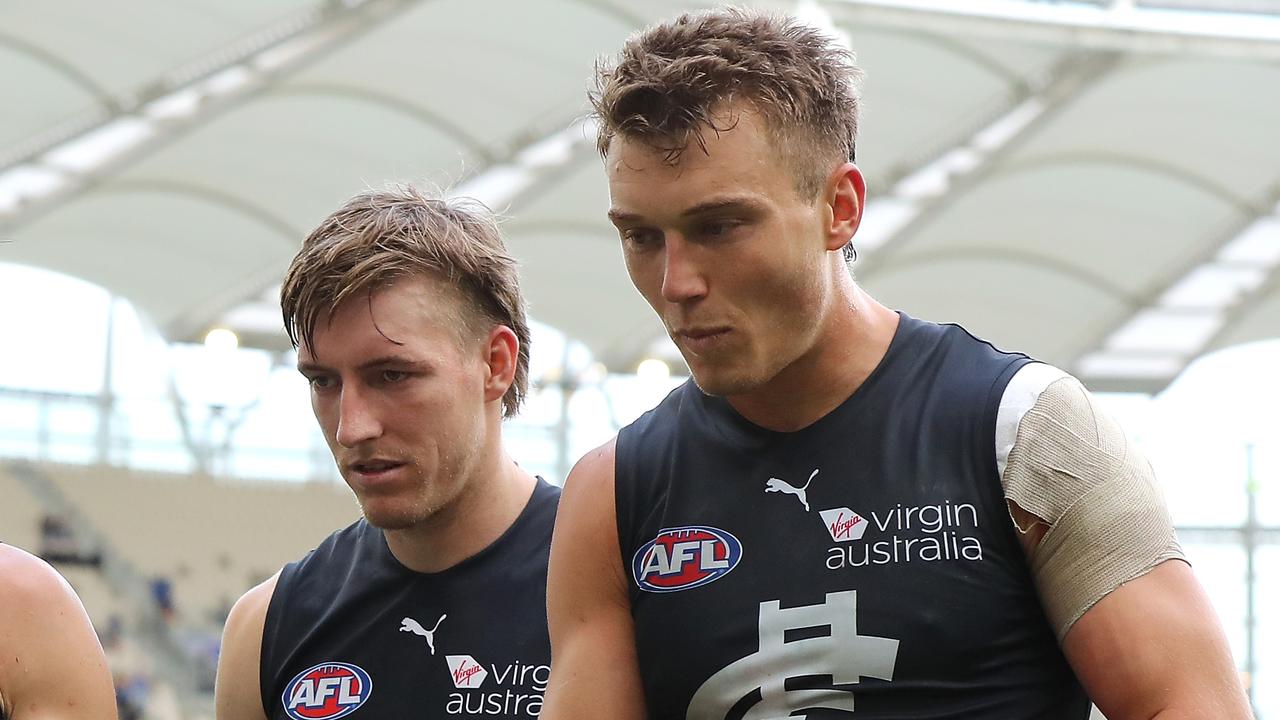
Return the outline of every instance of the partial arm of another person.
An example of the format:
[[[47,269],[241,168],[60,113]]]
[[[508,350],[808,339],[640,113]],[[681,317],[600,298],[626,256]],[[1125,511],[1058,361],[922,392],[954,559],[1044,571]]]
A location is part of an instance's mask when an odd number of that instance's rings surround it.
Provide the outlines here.
[[[1253,717],[1219,620],[1179,548],[1164,501],[1148,462],[1114,420],[1105,414],[1077,381],[1067,377],[1050,382],[1021,419],[1003,478],[1013,520],[1018,527],[1047,613],[1067,658],[1094,703],[1111,720],[1163,720]]]
[[[552,669],[541,720],[574,720],[603,717],[613,720],[642,720],[646,716],[627,587],[618,541],[614,489],[614,445],[613,441],[582,458],[566,480],[553,535],[548,580],[548,619],[552,650]]]
[[[229,615],[224,630],[216,678],[215,701],[217,720],[266,720],[260,682],[261,648],[267,610],[279,576],[278,574],[250,590],[238,600]]]
[[[0,545],[0,705],[12,720],[114,720],[117,716],[114,687],[103,650],[83,606],[68,583],[51,567],[38,558],[14,547]]]

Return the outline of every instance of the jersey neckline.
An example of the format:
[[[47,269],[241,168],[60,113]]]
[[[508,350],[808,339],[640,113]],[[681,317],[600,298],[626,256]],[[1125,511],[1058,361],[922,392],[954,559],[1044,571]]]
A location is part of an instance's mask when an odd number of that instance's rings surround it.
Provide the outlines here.
[[[539,510],[554,497],[557,489],[540,475],[535,475],[535,486],[522,510],[513,522],[493,541],[477,552],[465,558],[451,566],[435,572],[422,572],[411,569],[399,561],[389,547],[385,532],[368,524],[366,519],[360,520],[367,525],[369,530],[378,533],[379,541],[379,551],[384,561],[397,572],[416,578],[444,578],[456,573],[464,572],[470,567],[479,563],[492,554],[498,552],[529,525],[534,522]]]

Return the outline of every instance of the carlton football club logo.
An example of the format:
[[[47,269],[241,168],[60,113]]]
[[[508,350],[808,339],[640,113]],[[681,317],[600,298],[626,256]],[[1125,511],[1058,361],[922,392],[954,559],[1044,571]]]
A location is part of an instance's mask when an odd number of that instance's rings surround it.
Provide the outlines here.
[[[372,692],[372,682],[368,673],[358,666],[346,663],[326,662],[314,666],[298,674],[287,686],[282,697],[286,713],[295,720],[331,720],[344,717],[354,712],[368,700]]]
[[[639,588],[652,592],[671,592],[690,589],[711,583],[732,571],[742,559],[743,549],[738,539],[726,531],[706,526],[685,526],[661,530],[656,538],[642,546],[634,555],[632,563],[633,576]]]

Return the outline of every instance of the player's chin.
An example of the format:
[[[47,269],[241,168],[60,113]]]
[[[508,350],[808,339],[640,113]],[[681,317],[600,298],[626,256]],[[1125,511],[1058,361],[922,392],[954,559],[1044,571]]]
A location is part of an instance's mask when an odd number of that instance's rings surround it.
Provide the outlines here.
[[[407,503],[384,497],[361,497],[360,502],[362,513],[369,524],[383,530],[404,530],[414,527],[430,517],[432,513],[431,508],[415,503]]]
[[[707,363],[690,363],[690,369],[693,380],[700,390],[708,395],[724,397],[744,393],[754,388],[756,384],[752,380],[752,375],[743,368],[737,367],[730,363],[711,364]]]

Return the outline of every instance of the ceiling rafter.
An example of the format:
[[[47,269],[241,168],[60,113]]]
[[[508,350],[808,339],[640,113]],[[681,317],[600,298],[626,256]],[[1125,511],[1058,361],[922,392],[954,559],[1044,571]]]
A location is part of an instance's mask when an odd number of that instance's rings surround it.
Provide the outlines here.
[[[8,33],[0,33],[0,48],[6,48],[28,57],[74,84],[94,99],[102,111],[110,112],[118,110],[118,102],[110,92],[79,67],[53,52],[34,43]]]
[[[328,2],[265,30],[210,59],[173,71],[150,83],[130,97],[115,99],[116,111],[82,125],[73,126],[65,135],[35,147],[24,147],[0,163],[0,186],[6,173],[35,172],[51,179],[48,187],[36,193],[19,196],[8,208],[0,204],[0,237],[92,189],[233,108],[258,95],[423,0],[354,0],[345,2]],[[67,148],[100,142],[114,134],[114,145],[100,154],[89,167],[70,167],[49,159]],[[184,105],[189,109],[172,113],[173,104]]]
[[[551,188],[558,179],[595,154],[594,127],[590,120],[578,118],[530,140],[510,152],[508,159],[478,166],[449,192],[451,196],[475,199],[502,215],[509,214]],[[289,349],[289,341],[280,325],[275,331],[262,327],[238,325],[234,318],[270,318],[275,327],[276,297],[269,289],[279,280],[273,276],[263,276],[251,284],[241,284],[234,299],[200,313],[189,313],[184,316],[181,327],[174,327],[173,340],[195,341],[214,324],[231,329],[240,335],[245,345],[280,351]]]
[[[1117,65],[1119,57],[1112,53],[1090,53],[1083,56],[1071,56],[1059,62],[1046,85],[1019,107],[1031,109],[1029,118],[1001,140],[997,147],[974,153],[975,162],[962,170],[947,173],[944,186],[924,197],[912,197],[913,193],[904,191],[903,184],[910,182],[910,177],[901,182],[893,193],[913,206],[906,222],[885,237],[877,239],[873,250],[855,264],[854,268],[863,278],[871,278],[925,228],[984,181],[1002,169],[1005,160],[1037,133],[1039,129],[1062,112]],[[873,209],[873,202],[868,202],[868,212]],[[859,242],[855,236],[855,248]]]
[[[1074,369],[1088,385],[1096,389],[1139,388],[1144,392],[1157,393],[1163,390],[1196,359],[1213,350],[1248,313],[1280,285],[1280,262],[1247,264],[1221,257],[1225,250],[1259,221],[1272,218],[1280,223],[1280,185],[1272,189],[1266,202],[1247,205],[1236,223],[1217,242],[1207,243],[1203,251],[1190,258],[1181,271],[1147,289],[1136,312],[1102,329],[1086,347],[1090,348],[1074,359]],[[1108,348],[1108,344],[1145,313],[1167,316],[1182,314],[1189,317],[1214,318],[1218,327],[1194,344],[1193,348],[1180,352],[1167,350],[1143,351]],[[1261,273],[1262,281],[1252,288],[1244,285],[1235,288],[1234,296],[1217,305],[1209,304],[1199,308],[1189,308],[1164,302],[1173,289],[1197,272],[1210,268],[1240,271],[1252,269]],[[1156,355],[1168,361],[1168,371],[1143,378],[1135,378],[1125,373],[1087,372],[1090,361],[1110,357],[1121,359],[1146,355],[1149,359]]]
[[[1095,6],[1074,3],[1023,2],[1007,0],[969,0],[963,4],[947,0],[826,0],[833,10],[862,22],[914,28],[944,35],[964,35],[1001,41],[1015,36],[1021,41],[1125,53],[1159,53],[1269,61],[1280,60],[1280,16],[1237,17],[1218,12],[1170,12],[1158,8]]]

